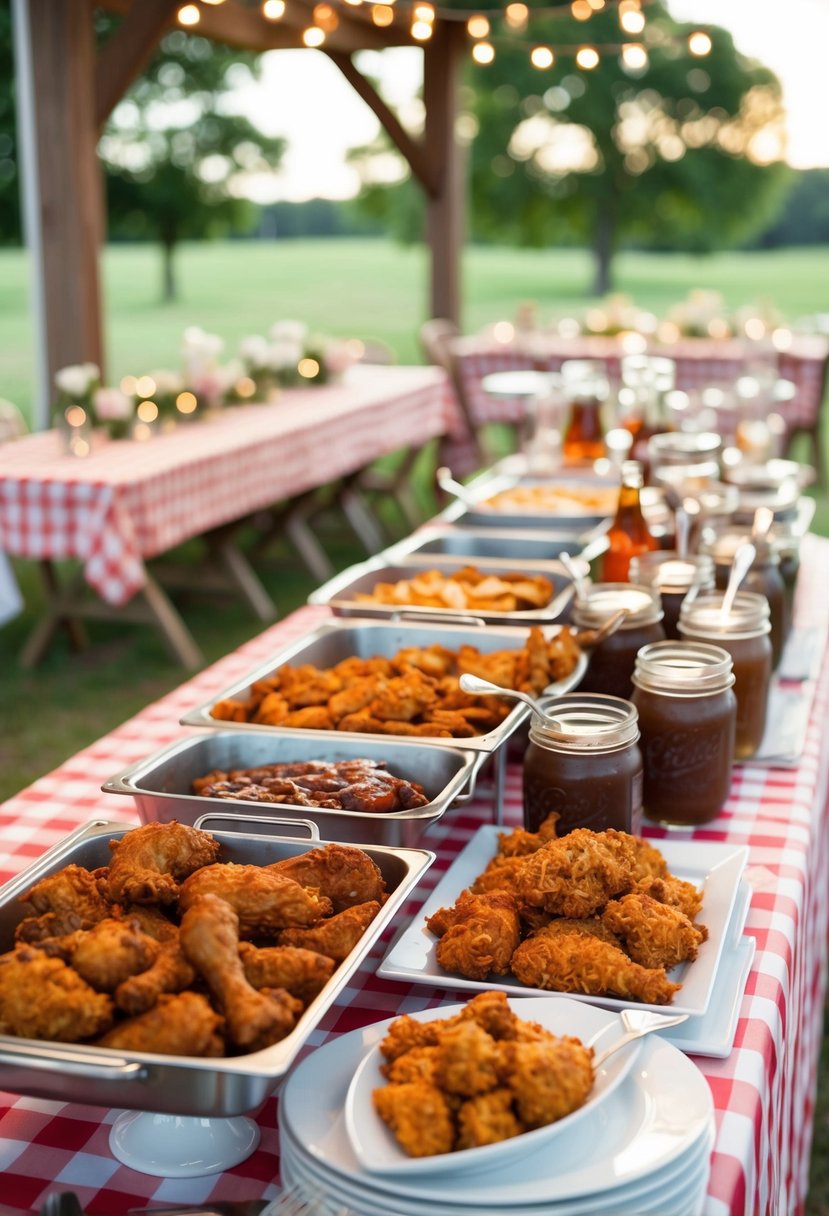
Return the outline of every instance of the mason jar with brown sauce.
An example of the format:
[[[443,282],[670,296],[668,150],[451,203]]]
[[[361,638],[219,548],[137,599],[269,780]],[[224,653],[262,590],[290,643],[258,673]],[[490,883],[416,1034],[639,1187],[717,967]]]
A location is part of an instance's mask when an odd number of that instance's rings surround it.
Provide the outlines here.
[[[630,702],[614,697],[573,693],[539,700],[542,712],[532,713],[528,745],[523,764],[524,824],[528,831],[536,831],[551,813],[558,815],[556,830],[559,837],[579,827],[601,832],[610,828],[637,834],[641,826],[642,780],[642,759],[637,743],[639,736],[636,710]]]
[[[671,826],[694,826],[711,821],[719,813],[729,794],[735,747],[737,704],[733,688],[732,656],[723,647],[688,641],[667,641],[643,647],[637,656],[632,701],[639,713],[640,747],[643,758],[643,813],[647,818]]]
[[[664,612],[663,627],[667,639],[679,639],[678,623],[681,604],[692,587],[696,586],[700,592],[714,590],[714,566],[712,558],[707,555],[694,555],[682,556],[675,550],[663,550],[634,556],[630,564],[630,580],[641,585],[652,587],[659,591]]]
[[[734,675],[734,691],[737,702],[735,760],[749,759],[759,749],[765,731],[772,666],[771,627],[768,604],[765,597],[753,592],[739,592],[727,617],[722,615],[723,593],[715,592],[700,596],[690,605],[684,605],[680,614],[679,631],[683,639],[704,641],[722,647],[731,655]]]
[[[789,615],[787,607],[786,588],[780,566],[779,552],[769,541],[753,537],[750,528],[729,530],[702,545],[712,554],[715,564],[715,585],[724,590],[727,585],[734,554],[739,544],[746,539],[751,539],[756,549],[756,555],[740,586],[742,590],[764,595],[769,604],[771,627],[772,664],[773,670],[778,666],[789,627]]]
[[[665,640],[661,599],[658,590],[633,583],[597,583],[589,586],[585,595],[577,597],[572,607],[572,623],[580,629],[594,630],[604,625],[621,610],[626,612],[621,625],[593,649],[586,673],[579,686],[579,691],[609,695],[629,700],[633,689],[632,676],[638,649],[649,643]]]

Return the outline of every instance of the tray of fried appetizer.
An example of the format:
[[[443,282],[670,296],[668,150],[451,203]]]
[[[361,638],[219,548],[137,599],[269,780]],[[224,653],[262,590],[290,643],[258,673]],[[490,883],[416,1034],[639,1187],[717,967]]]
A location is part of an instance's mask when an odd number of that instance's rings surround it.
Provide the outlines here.
[[[530,627],[434,625],[337,618],[323,623],[209,701],[183,715],[181,724],[265,731],[301,730],[389,738],[416,738],[440,746],[458,746],[490,754],[521,725],[530,710],[514,700],[496,696],[480,697],[465,693],[459,686],[459,676],[467,671],[501,686],[535,694],[564,692],[579,683],[586,669],[593,634],[581,634],[567,626]]]
[[[390,564],[425,559],[437,564],[475,562],[501,566],[505,563],[512,567],[519,563],[536,566],[552,562],[556,564],[564,551],[572,558],[590,562],[607,548],[607,521],[589,528],[530,530],[476,527],[442,523],[426,525],[385,550],[382,555]]]
[[[220,831],[173,822],[139,827],[97,820],[74,832],[0,889],[0,1086],[5,1090],[51,1099],[206,1117],[232,1116],[253,1110],[272,1092],[319,1021],[434,859],[429,851],[323,842],[310,821],[300,825],[304,838],[272,833],[298,830],[297,821],[273,820],[253,833],[249,824],[227,813]]]
[[[458,497],[441,512],[440,519],[473,527],[520,529],[561,528],[586,530],[612,518],[618,505],[619,473],[597,473],[590,469],[563,469],[549,476],[541,477],[514,470],[505,462],[481,473],[465,485],[463,498]]]
[[[131,795],[143,822],[177,820],[188,824],[220,806],[250,817],[296,814],[314,821],[326,838],[346,842],[410,846],[457,801],[470,797],[485,753],[453,747],[434,747],[423,741],[359,738],[336,735],[321,741],[318,732],[295,731],[276,736],[267,732],[218,730],[187,735],[121,772],[102,786],[103,791]]]
[[[424,905],[420,917],[402,929],[378,970],[382,976],[450,988],[499,988],[516,995],[560,994],[612,1008],[648,1008],[695,1015],[704,1014],[710,1002],[747,859],[746,847],[697,841],[653,840],[613,830],[597,833],[583,827],[558,838],[553,815],[535,833],[483,826],[454,861]]]
[[[336,615],[388,619],[474,619],[489,624],[546,624],[566,619],[574,594],[574,587],[571,576],[558,561],[536,566],[526,563],[499,566],[473,562],[445,566],[413,557],[400,563],[388,563],[381,556],[351,567],[337,575],[312,593],[308,602],[328,606]],[[591,572],[588,563],[574,558],[577,570],[586,579]]]

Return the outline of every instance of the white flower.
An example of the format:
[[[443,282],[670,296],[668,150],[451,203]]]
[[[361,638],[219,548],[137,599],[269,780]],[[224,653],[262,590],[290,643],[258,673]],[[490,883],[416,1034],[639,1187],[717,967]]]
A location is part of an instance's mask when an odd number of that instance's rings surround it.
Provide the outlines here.
[[[243,339],[240,344],[239,351],[241,357],[247,366],[254,369],[262,368],[268,365],[269,345],[265,337],[258,335],[253,335]]]
[[[155,392],[159,395],[170,395],[179,393],[184,387],[184,382],[182,376],[177,372],[167,369],[158,369],[150,372],[150,377],[155,383],[156,387]]]
[[[270,344],[268,350],[267,365],[273,370],[277,371],[296,367],[303,355],[304,349],[301,343],[289,340],[281,339]]]
[[[60,391],[71,397],[81,397],[86,395],[90,390],[92,386],[100,377],[100,370],[97,365],[90,363],[85,363],[80,365],[71,365],[58,370],[55,375],[55,384]]]
[[[122,421],[130,419],[134,412],[134,401],[119,389],[114,387],[104,387],[98,389],[93,396],[93,409],[98,419],[102,421]]]
[[[270,333],[271,339],[278,343],[283,341],[292,342],[300,346],[305,344],[308,333],[308,326],[303,322],[291,320],[277,321],[271,328]]]
[[[221,366],[218,370],[222,385],[222,392],[226,393],[235,386],[238,380],[245,376],[246,372],[246,368],[240,359],[231,359],[225,364]]]

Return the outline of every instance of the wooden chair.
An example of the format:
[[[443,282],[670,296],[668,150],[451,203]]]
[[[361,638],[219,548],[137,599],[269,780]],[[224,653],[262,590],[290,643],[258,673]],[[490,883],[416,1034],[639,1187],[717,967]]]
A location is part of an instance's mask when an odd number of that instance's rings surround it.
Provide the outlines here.
[[[453,342],[460,334],[458,327],[453,321],[445,318],[433,318],[422,324],[419,333],[420,346],[426,361],[444,368],[449,375],[458,405],[465,421],[473,456],[479,467],[484,467],[491,463],[491,457],[487,450],[474,417],[452,349]]]
[[[5,399],[0,399],[0,443],[17,438],[27,433],[29,429],[26,421],[20,409],[10,401]]]

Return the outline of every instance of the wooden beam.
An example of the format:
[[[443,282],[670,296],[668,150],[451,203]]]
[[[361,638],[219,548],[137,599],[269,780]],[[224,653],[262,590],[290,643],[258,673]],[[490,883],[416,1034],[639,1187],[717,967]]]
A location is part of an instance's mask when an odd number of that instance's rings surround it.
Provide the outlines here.
[[[56,369],[69,364],[90,360],[104,369],[98,255],[104,231],[103,188],[96,151],[95,65],[96,51],[90,0],[27,0],[25,7],[31,42],[34,95],[37,174],[40,193],[33,210],[42,249],[42,277],[49,381],[52,388]]]
[[[449,21],[436,21],[434,36],[424,47],[425,146],[429,156],[429,174],[436,184],[435,193],[427,196],[426,234],[431,253],[430,316],[448,319],[460,325],[460,259],[464,239],[466,160],[455,136],[461,66],[466,46],[466,30],[462,24]]]
[[[371,108],[398,149],[407,161],[413,174],[428,196],[435,196],[437,191],[437,177],[422,145],[411,137],[398,118],[375,89],[371,82],[356,68],[350,55],[327,49],[326,54],[340,70],[358,94]]]
[[[96,118],[98,129],[102,128],[112,111],[150,58],[165,31],[174,20],[180,0],[142,0],[141,4],[134,4],[126,14],[122,22],[99,53],[96,75]]]

